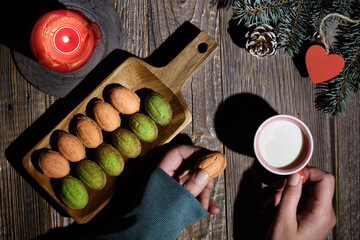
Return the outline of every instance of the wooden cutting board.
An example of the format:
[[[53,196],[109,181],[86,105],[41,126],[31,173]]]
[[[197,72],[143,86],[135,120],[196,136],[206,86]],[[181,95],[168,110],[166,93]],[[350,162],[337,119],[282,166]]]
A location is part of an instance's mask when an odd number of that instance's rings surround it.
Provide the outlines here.
[[[112,84],[120,84],[136,92],[144,90],[151,90],[162,94],[169,102],[173,111],[173,120],[167,125],[159,128],[159,135],[156,141],[149,143],[142,143],[142,150],[140,157],[155,147],[165,144],[175,137],[191,120],[191,114],[181,94],[181,90],[186,80],[199,68],[212,57],[219,48],[215,41],[204,32],[200,32],[167,66],[159,68],[154,67],[143,61],[134,57],[129,58],[119,66],[104,80],[85,98],[43,138],[25,155],[22,162],[24,167],[27,171],[54,200],[78,223],[86,223],[91,219],[107,204],[114,193],[115,189],[115,182],[117,178],[107,175],[107,184],[102,190],[94,190],[87,188],[89,195],[89,202],[85,208],[81,209],[72,209],[66,206],[58,197],[56,187],[56,180],[50,178],[43,174],[37,165],[38,156],[38,152],[47,148],[51,148],[50,143],[51,135],[57,130],[62,130],[70,133],[69,125],[74,116],[78,114],[82,114],[86,115],[86,108],[89,102],[95,98],[104,99],[104,94],[106,87]],[[129,158],[127,162],[132,161]]]

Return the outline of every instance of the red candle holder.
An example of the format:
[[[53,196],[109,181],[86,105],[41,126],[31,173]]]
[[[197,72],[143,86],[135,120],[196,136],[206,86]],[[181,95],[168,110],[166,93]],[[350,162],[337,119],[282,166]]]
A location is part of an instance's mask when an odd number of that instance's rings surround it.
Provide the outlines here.
[[[34,27],[33,27],[30,39],[30,46],[33,54],[40,64],[55,71],[62,72],[69,72],[78,70],[85,66],[92,56],[96,47],[101,40],[100,28],[97,23],[89,22],[82,13],[79,14],[70,10],[55,10],[44,15],[36,22]]]

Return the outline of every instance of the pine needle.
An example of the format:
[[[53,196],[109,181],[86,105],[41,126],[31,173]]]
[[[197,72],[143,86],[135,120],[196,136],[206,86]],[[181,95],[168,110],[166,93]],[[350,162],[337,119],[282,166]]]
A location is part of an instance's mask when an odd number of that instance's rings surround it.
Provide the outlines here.
[[[268,24],[272,25],[277,33],[278,41],[278,47],[284,48],[284,53],[292,57],[302,51],[305,42],[314,43],[319,40],[316,37],[319,30],[321,20],[330,13],[339,13],[354,19],[359,19],[360,15],[360,2],[357,0],[302,0],[254,0],[235,0],[233,4],[233,19],[237,19],[239,24],[243,22],[247,28],[253,24]],[[342,55],[345,61],[345,66],[342,72],[334,78],[324,83],[317,84],[316,89],[320,91],[316,94],[315,107],[327,113],[332,117],[338,116],[345,108],[349,98],[360,90],[360,24],[349,23],[338,18],[334,18],[325,23],[322,27],[322,30],[332,25],[337,27],[336,31],[327,36],[336,36],[335,43],[330,44],[332,53],[337,53]],[[334,39],[326,39],[329,41]]]

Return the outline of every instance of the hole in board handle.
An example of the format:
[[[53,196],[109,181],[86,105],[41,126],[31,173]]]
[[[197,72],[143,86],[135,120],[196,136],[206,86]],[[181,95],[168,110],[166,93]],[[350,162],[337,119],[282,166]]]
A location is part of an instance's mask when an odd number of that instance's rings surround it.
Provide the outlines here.
[[[198,51],[201,53],[205,53],[207,51],[208,47],[208,46],[204,41],[202,44],[201,42],[198,46]]]

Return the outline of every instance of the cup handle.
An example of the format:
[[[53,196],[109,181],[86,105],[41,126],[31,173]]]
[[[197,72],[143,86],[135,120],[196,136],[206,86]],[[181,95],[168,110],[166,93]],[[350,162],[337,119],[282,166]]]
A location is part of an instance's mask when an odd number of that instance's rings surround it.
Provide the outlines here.
[[[302,185],[303,184],[306,182],[306,178],[302,170],[301,170],[297,172],[300,176],[302,181]]]

